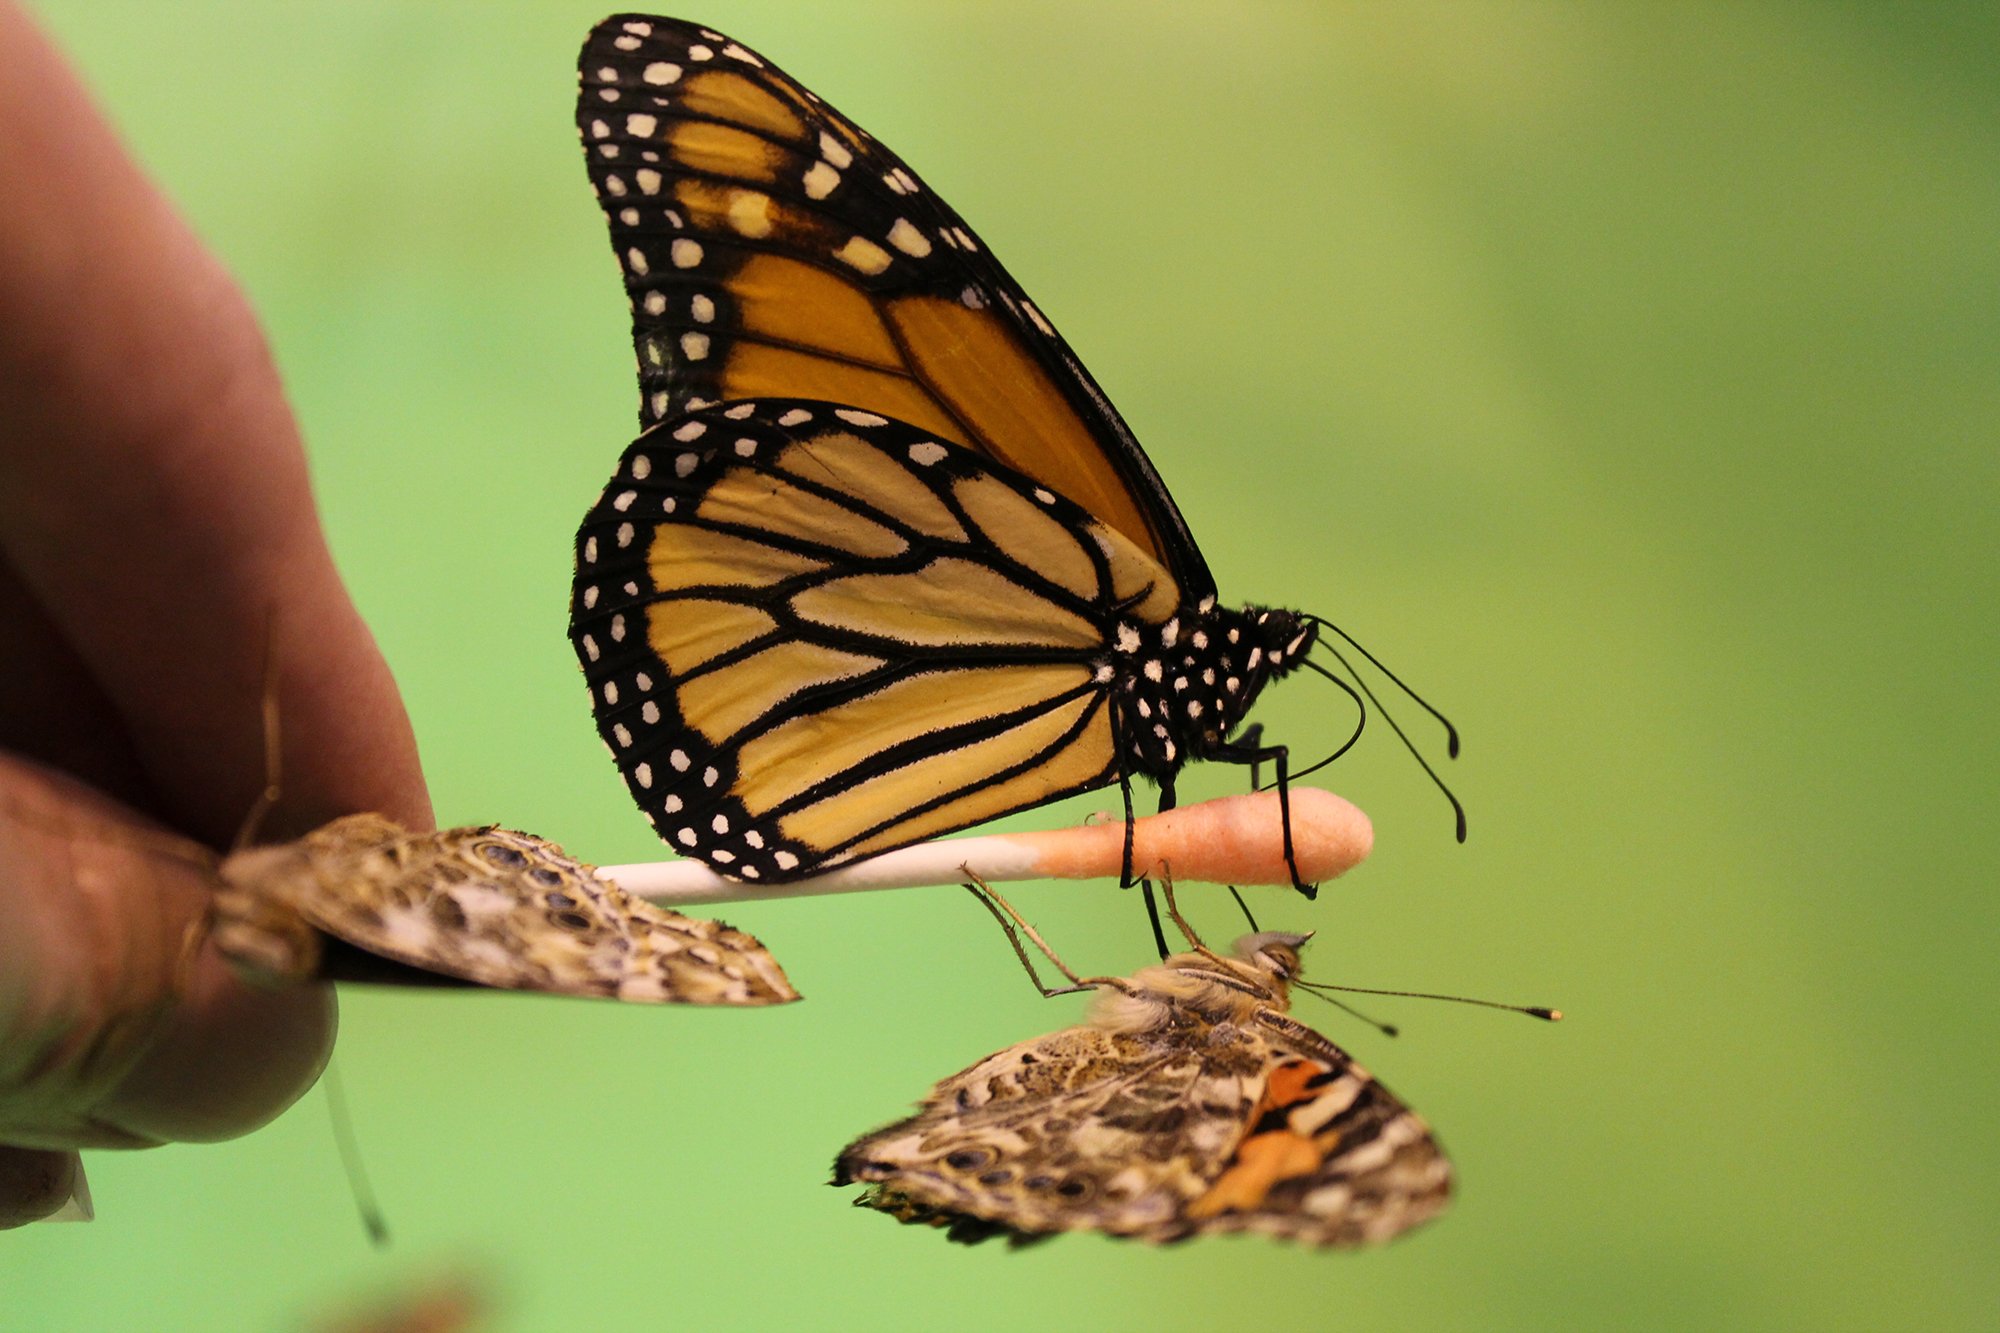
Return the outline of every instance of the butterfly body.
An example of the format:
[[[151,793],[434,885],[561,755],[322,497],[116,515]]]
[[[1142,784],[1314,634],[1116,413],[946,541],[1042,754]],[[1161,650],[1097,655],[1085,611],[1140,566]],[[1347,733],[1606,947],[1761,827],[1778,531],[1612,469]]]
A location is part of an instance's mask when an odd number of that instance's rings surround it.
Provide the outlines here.
[[[1425,1124],[1330,1041],[1287,1015],[1287,983],[1296,973],[1301,936],[1269,932],[1240,939],[1230,957],[1201,951],[1173,956],[1128,978],[1102,978],[1087,1022],[1003,1050],[936,1085],[914,1116],[854,1141],[836,1159],[833,1183],[867,1185],[857,1202],[905,1221],[941,1226],[962,1241],[1006,1235],[1017,1242],[1080,1229],[1164,1243],[1217,1232],[1257,1231],[1316,1245],[1345,1246],[1385,1241],[1437,1214],[1449,1199],[1450,1167]]]
[[[678,20],[619,14],[594,29],[580,56],[579,132],[630,299],[645,429],[579,530],[571,629],[602,733],[635,799],[667,843],[736,879],[779,883],[1095,787],[1152,779],[1169,805],[1181,767],[1201,759],[1284,764],[1283,750],[1230,739],[1263,686],[1300,663],[1317,626],[1292,612],[1220,606],[1208,567],[1178,508],[1129,428],[1059,334],[969,227],[900,158],[765,58],[720,33]]]
[[[254,975],[284,984],[318,976],[328,936],[395,963],[486,986],[653,1002],[760,1006],[799,998],[759,941],[719,923],[665,911],[630,895],[544,839],[491,825],[415,833],[378,814],[357,814],[334,821],[292,843],[245,849],[222,861],[212,929],[220,950]]]

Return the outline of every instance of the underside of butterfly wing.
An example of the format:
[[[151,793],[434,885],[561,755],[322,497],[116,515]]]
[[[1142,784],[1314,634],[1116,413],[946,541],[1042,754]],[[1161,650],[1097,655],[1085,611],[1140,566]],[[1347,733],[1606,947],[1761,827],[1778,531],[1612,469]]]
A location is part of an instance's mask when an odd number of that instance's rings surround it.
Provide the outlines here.
[[[215,935],[222,950],[254,972],[288,981],[312,974],[318,954],[306,925],[383,958],[485,986],[646,1002],[760,1006],[799,998],[775,961],[757,940],[718,922],[682,916],[637,899],[544,839],[499,827],[471,827],[415,834],[378,815],[356,815],[335,821],[294,843],[239,852],[223,863]]]
[[[1023,1238],[1079,1229],[1164,1242],[1192,1234],[1187,1215],[1227,1156],[1257,1095],[1260,1065],[1249,1036],[1209,1053],[1086,1026],[1067,1029],[1003,1051],[934,1087],[916,1116],[863,1137],[844,1150],[836,1162],[834,1184],[862,1182],[871,1187],[857,1202],[909,1221],[952,1227],[960,1240],[1001,1233]]]
[[[936,1085],[914,1116],[852,1142],[835,1161],[834,1183],[868,1186],[856,1202],[904,1221],[937,1226],[961,1242],[1006,1236],[1018,1242],[1080,1229],[1165,1243],[1218,1232],[1255,1231],[1325,1247],[1384,1242],[1437,1214],[1449,1198],[1449,1166],[1423,1122],[1333,1044],[1274,1009],[1248,1006],[1240,1023],[1155,995],[1147,998],[1160,1022],[1140,1032],[1078,1026],[1009,1048]]]
[[[739,879],[775,883],[1109,783],[1121,770],[1110,701],[1120,674],[1139,679],[1143,645],[1159,640],[1178,609],[1164,571],[1122,537],[1052,491],[908,424],[819,401],[754,400],[690,413],[641,436],[579,531],[571,629],[602,734],[638,803],[668,843]]]
[[[675,19],[619,14],[595,27],[580,54],[578,120],[588,166],[631,300],[645,426],[705,405],[759,397],[813,397],[897,418],[1017,470],[1084,506],[1170,571],[1190,601],[1214,592],[1212,580],[1173,501],[1124,422],[1056,331],[960,217],[894,153],[760,54],[713,30]]]

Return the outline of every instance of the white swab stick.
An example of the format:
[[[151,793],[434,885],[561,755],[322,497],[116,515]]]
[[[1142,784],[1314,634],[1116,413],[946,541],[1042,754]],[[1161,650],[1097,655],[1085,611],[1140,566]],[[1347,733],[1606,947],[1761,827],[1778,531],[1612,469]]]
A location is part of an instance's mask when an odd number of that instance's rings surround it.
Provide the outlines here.
[[[945,839],[902,848],[804,880],[766,885],[729,879],[692,860],[601,867],[600,872],[627,890],[666,907],[960,883],[971,873],[989,882],[1116,877],[1123,870],[1124,821],[1108,822],[1056,830]],[[1156,875],[1167,867],[1176,883],[1290,884],[1292,877],[1284,857],[1279,802],[1275,791],[1217,799],[1136,820],[1133,825],[1135,874]],[[1372,827],[1364,814],[1346,800],[1322,790],[1294,787],[1289,791],[1294,849],[1300,877],[1309,884],[1334,877],[1363,860],[1372,846]]]

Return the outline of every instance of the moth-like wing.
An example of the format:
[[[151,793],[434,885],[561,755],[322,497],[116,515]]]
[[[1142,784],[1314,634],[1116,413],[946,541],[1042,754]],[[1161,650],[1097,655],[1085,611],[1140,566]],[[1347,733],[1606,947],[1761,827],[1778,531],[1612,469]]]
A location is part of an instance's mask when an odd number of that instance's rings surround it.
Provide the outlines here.
[[[905,420],[1019,471],[1081,504],[1172,572],[1189,603],[1214,592],[1212,580],[1178,510],[1128,428],[1052,326],[955,212],[892,152],[758,53],[714,31],[672,19],[620,14],[598,25],[581,53],[578,122],[589,168],[631,301],[645,426],[703,405],[766,396],[814,397]]]
[[[634,897],[543,838],[498,827],[470,827],[418,835],[376,815],[359,815],[336,821],[292,844],[238,853],[225,862],[218,941],[255,965],[260,897],[283,904],[312,926],[379,957],[490,987],[652,1002],[761,1006],[798,998],[780,967],[757,940],[716,921],[681,916]]]
[[[635,799],[667,843],[736,878],[770,883],[922,840],[1109,782],[1118,772],[1110,701],[1111,658],[1135,621],[1167,621],[1177,608],[1164,571],[1119,534],[1054,492],[911,424],[821,401],[767,398],[691,412],[641,435],[579,531],[571,633],[590,686],[599,727]]]
[[[1092,1230],[1159,1241],[1179,1239],[1201,1228],[1187,1218],[1235,1146],[1260,1089],[1264,1042],[1238,1029],[1212,1050],[1084,1026],[1071,1028],[1009,1048],[936,1085],[915,1116],[854,1141],[835,1160],[834,1184],[862,1182],[871,1187],[857,1201],[905,1220],[949,1227],[956,1239],[976,1240],[998,1233],[1025,1239],[1062,1231]]]

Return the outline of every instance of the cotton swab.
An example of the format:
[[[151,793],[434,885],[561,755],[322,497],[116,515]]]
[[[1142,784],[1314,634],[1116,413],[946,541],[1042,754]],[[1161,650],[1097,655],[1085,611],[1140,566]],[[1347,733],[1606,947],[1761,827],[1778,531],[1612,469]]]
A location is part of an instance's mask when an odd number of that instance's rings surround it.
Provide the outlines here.
[[[1123,868],[1125,823],[1110,821],[1064,829],[943,839],[899,849],[817,876],[785,884],[762,885],[729,879],[692,860],[601,867],[600,872],[627,890],[665,907],[960,883],[970,874],[990,882],[1117,877]],[[1138,819],[1133,824],[1133,869],[1141,877],[1169,869],[1176,883],[1288,884],[1293,881],[1283,853],[1283,824],[1275,791],[1221,798]],[[1372,826],[1360,810],[1342,798],[1319,789],[1295,787],[1289,791],[1292,835],[1300,879],[1311,883],[1335,877],[1364,860],[1372,846]]]

